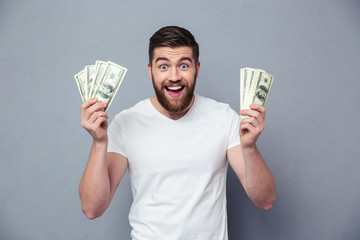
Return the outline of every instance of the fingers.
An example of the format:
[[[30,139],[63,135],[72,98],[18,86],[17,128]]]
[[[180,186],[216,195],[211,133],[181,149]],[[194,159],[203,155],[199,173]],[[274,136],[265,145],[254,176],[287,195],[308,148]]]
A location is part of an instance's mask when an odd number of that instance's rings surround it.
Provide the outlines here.
[[[91,98],[93,99],[89,99],[82,104],[81,107],[81,114],[82,118],[85,117],[85,114],[87,110],[91,105],[95,104],[98,100],[95,98]]]
[[[92,113],[90,117],[87,121],[89,124],[94,124],[98,119],[102,119],[107,120],[108,118],[108,114],[107,116],[106,112],[102,111],[97,111],[93,113]]]
[[[263,130],[265,129],[266,125],[264,121],[266,110],[263,106],[256,104],[251,104],[250,109],[242,110],[240,111],[240,115],[246,115],[250,117],[241,118],[240,127],[239,125],[241,141],[243,146],[254,146],[257,140],[257,139]]]
[[[266,125],[264,121],[266,110],[263,106],[256,104],[251,104],[250,107],[252,109],[241,110],[239,114],[244,115],[250,116],[248,117],[242,118],[240,125],[240,129],[243,131],[247,130],[248,131],[255,133],[253,134],[258,134],[262,132],[265,129]]]
[[[258,104],[251,104],[249,109],[240,110],[240,115],[245,115],[256,118],[257,119],[261,122],[261,121],[265,119],[266,111],[265,107],[262,106]]]
[[[106,103],[97,103],[98,99],[97,98],[93,98],[84,102],[81,106],[81,114],[82,120],[83,120],[87,121],[91,116],[93,113],[101,110],[105,108],[106,108]]]
[[[100,128],[100,127],[103,123],[106,130],[107,126],[107,119],[108,119],[107,115],[105,116],[100,116],[94,121],[93,126],[94,129],[92,130],[95,130],[99,128]]]
[[[261,123],[257,117],[255,116],[248,116],[250,117],[246,117],[242,118],[240,124],[248,123],[254,125],[252,126],[257,126],[261,124]],[[253,115],[257,115],[256,113]]]
[[[98,99],[96,98],[92,98],[90,99],[89,99],[86,101],[81,105],[82,109],[86,109],[88,108],[92,105],[98,101]]]
[[[240,125],[240,131],[245,132],[250,132],[255,135],[259,135],[265,128],[266,127],[265,123],[256,125],[257,124],[253,124],[255,123],[250,121],[248,122],[241,122]]]
[[[258,104],[251,104],[250,107],[252,110],[257,111],[261,115],[263,119],[265,119],[266,109],[266,108]]]
[[[255,133],[256,128],[250,123],[247,122],[243,123],[243,121],[240,125],[240,131],[243,132],[248,132]]]
[[[257,128],[259,128],[263,130],[266,126],[266,125],[263,118],[262,117],[258,112],[252,113],[252,112],[248,115],[252,115],[254,116],[246,117],[241,119],[240,126],[243,124],[247,123],[252,125],[253,126]]]
[[[93,125],[97,120],[98,122],[97,123],[101,122],[100,124],[108,119],[108,116],[105,111],[100,111],[102,110],[106,107],[106,103],[97,103],[98,100],[95,97],[84,102],[81,106],[81,124],[84,128],[88,129],[92,128],[91,125]]]

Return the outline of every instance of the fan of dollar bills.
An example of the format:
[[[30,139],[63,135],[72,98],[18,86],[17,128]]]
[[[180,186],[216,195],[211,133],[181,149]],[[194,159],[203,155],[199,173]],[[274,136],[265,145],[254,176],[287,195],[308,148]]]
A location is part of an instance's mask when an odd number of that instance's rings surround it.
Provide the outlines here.
[[[259,69],[249,68],[240,68],[240,103],[241,109],[250,109],[250,104],[254,103],[259,105],[264,106],[270,90],[274,77],[263,70]],[[245,118],[246,116],[241,115]]]
[[[85,68],[74,76],[81,96],[82,100],[85,101],[91,98],[97,98],[99,102],[103,102],[107,103],[105,111],[108,109],[118,90],[127,71],[127,69],[117,64],[112,62],[96,61],[94,65],[85,66]]]

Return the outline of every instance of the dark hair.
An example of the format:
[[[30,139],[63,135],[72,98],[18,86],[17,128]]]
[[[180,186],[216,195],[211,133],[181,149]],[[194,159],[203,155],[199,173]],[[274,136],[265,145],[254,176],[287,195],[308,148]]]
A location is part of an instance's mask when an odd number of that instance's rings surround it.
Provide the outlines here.
[[[163,27],[153,34],[149,42],[149,62],[151,66],[154,54],[154,49],[158,47],[168,47],[173,48],[187,46],[192,48],[193,52],[193,56],[196,65],[198,63],[199,55],[199,46],[194,37],[189,31],[183,28],[176,26],[167,26]]]

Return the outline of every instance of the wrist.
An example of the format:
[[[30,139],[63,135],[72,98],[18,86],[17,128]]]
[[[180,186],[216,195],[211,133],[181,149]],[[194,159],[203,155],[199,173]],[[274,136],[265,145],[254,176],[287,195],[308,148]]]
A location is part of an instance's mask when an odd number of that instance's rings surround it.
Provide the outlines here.
[[[103,138],[105,139],[98,140],[94,139],[93,142],[94,147],[99,148],[107,148],[108,142],[108,138]]]
[[[252,144],[254,145],[249,145],[243,146],[243,145],[241,146],[242,148],[243,153],[246,154],[251,154],[258,151],[257,148],[256,144]]]

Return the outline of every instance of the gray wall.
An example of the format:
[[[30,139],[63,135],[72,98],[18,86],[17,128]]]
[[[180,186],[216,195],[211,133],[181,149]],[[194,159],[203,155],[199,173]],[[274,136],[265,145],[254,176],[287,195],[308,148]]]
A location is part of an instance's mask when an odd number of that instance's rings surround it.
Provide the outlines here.
[[[359,141],[360,37],[360,0],[318,0],[290,1],[286,0],[170,1],[47,1],[43,0],[23,1],[0,0],[0,100],[1,104],[0,125],[0,240],[95,239],[129,239],[129,226],[127,216],[132,198],[127,174],[120,185],[113,201],[106,213],[98,220],[88,221],[81,212],[77,188],[86,164],[91,144],[90,136],[80,127],[80,107],[81,101],[73,75],[96,60],[110,60],[127,67],[129,71],[108,113],[111,119],[118,112],[153,94],[146,67],[148,37],[163,25],[180,25],[192,31],[200,45],[201,68],[197,88],[198,93],[230,104],[235,110],[239,110],[239,68],[247,66],[264,69],[276,76],[267,104],[267,127],[258,142],[258,146],[277,181],[277,201],[270,213],[256,209],[245,196],[243,189],[230,169],[228,178],[229,239],[360,239],[360,189],[359,185],[360,153]]]

